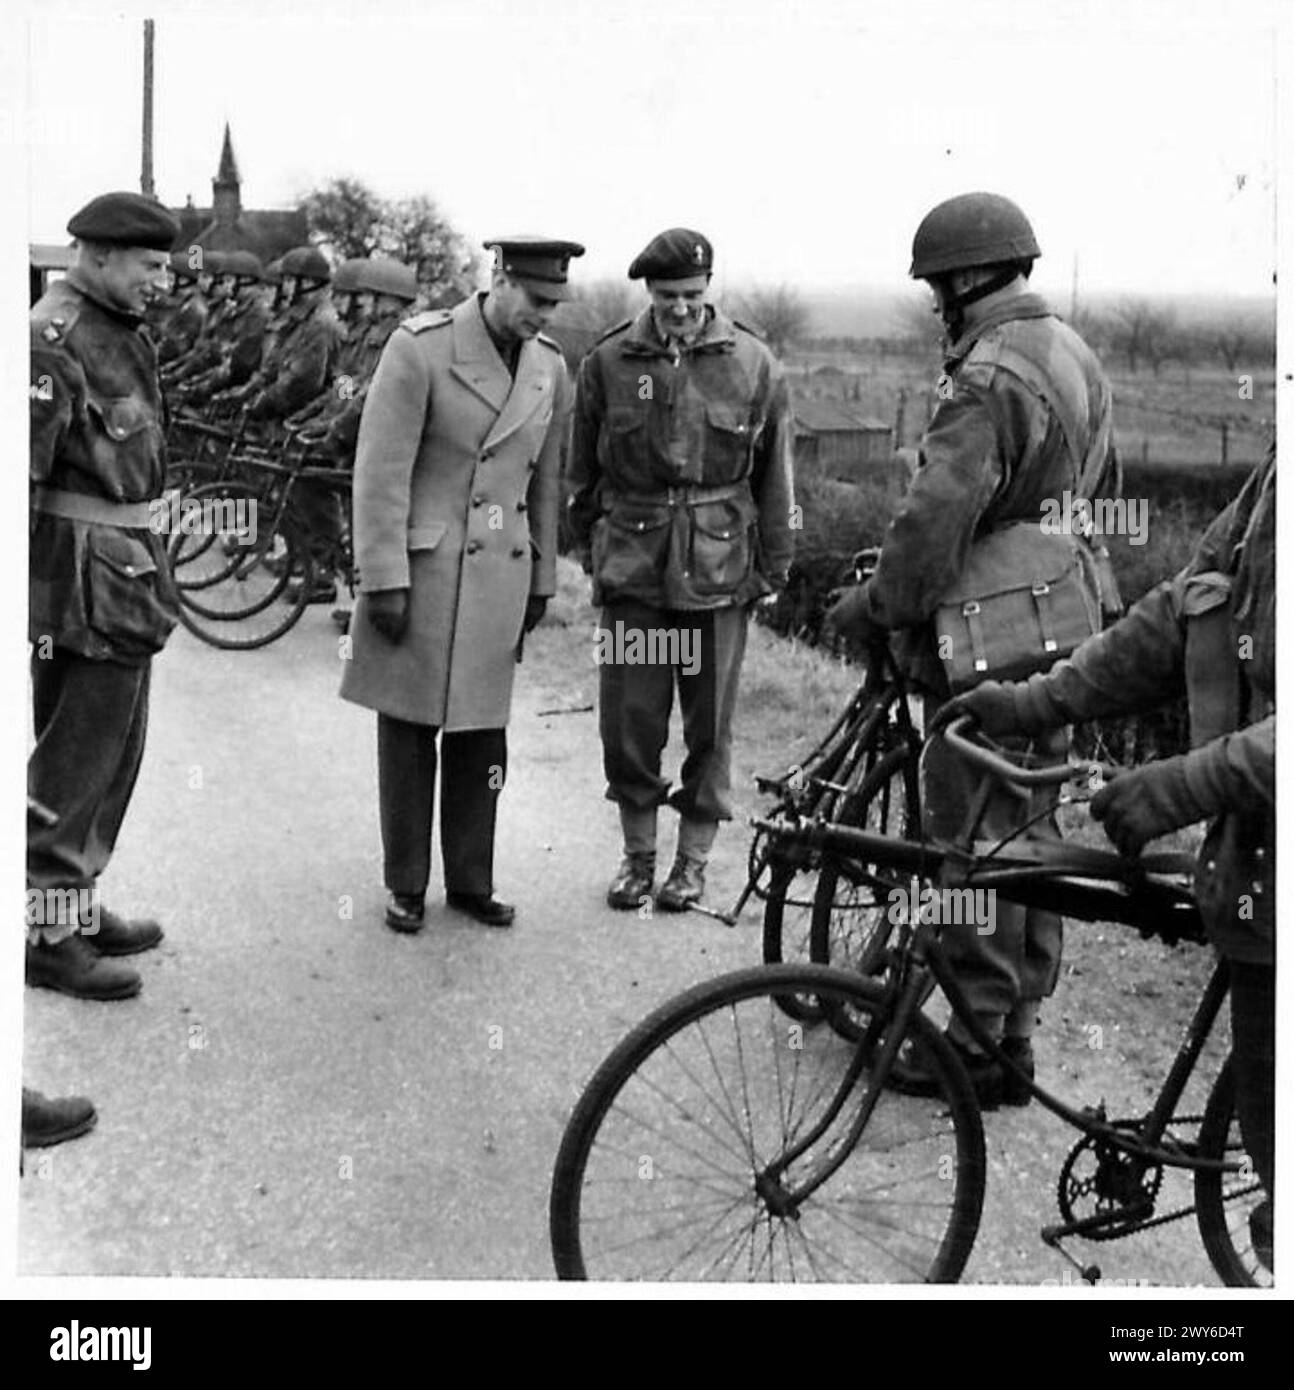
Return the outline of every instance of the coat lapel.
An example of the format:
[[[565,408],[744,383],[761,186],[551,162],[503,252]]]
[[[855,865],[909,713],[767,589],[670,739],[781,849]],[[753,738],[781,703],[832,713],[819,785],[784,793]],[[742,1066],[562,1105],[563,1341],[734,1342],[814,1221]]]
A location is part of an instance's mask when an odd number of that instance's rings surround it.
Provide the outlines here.
[[[544,358],[550,351],[533,339],[523,343],[520,353],[516,377],[511,383],[511,391],[485,442],[485,447],[493,447],[520,428],[539,408],[549,402],[552,389],[552,376],[545,368]]]
[[[482,317],[478,299],[473,295],[453,313],[454,361],[450,367],[451,374],[497,413],[503,410],[514,382],[492,343]]]

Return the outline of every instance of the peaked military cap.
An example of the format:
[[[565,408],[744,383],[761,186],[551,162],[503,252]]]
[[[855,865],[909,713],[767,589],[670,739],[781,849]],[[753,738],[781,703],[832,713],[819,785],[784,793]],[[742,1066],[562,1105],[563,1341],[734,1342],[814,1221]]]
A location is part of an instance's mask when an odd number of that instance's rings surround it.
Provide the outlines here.
[[[711,244],[703,234],[687,228],[671,228],[655,236],[629,266],[628,279],[684,280],[696,275],[711,273],[714,253]]]
[[[551,300],[568,300],[574,295],[566,279],[570,259],[584,255],[585,247],[570,241],[547,239],[529,235],[489,239],[484,244],[485,248],[494,252],[495,266]]]
[[[177,219],[159,203],[141,194],[125,191],[104,193],[91,200],[70,219],[66,229],[73,238],[115,245],[169,251],[180,234],[181,227]]]

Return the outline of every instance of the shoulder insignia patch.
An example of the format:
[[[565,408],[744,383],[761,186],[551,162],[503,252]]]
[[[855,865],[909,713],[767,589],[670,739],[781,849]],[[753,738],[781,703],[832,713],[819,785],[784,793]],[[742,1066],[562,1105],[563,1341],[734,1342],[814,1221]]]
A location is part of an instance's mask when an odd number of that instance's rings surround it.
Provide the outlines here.
[[[402,321],[399,326],[408,331],[415,334],[434,328],[442,327],[452,322],[452,312],[447,309],[433,309],[412,316]]]
[[[596,341],[599,343],[603,342],[621,333],[632,326],[634,320],[631,317],[618,323],[604,332]]]

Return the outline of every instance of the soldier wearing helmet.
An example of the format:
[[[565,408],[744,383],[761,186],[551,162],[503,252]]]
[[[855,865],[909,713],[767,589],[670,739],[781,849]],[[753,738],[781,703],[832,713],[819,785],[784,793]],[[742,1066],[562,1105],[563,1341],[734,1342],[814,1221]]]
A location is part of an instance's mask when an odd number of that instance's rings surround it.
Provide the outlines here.
[[[199,276],[194,263],[194,252],[199,248],[187,248],[171,253],[170,263],[173,286],[169,311],[157,321],[154,336],[157,346],[159,364],[169,364],[191,349],[204,332],[210,313],[208,303],[198,284]]]
[[[828,625],[841,633],[897,632],[903,660],[926,695],[928,717],[950,694],[930,623],[935,610],[965,572],[972,543],[1017,523],[1041,523],[1047,505],[1059,505],[1064,494],[1118,497],[1120,476],[1111,436],[1111,389],[1100,364],[1082,339],[1028,288],[1029,274],[1041,250],[1025,213],[1005,196],[977,191],[942,202],[923,219],[914,237],[911,276],[927,281],[948,334],[938,404],[920,446],[918,467],[896,517],[886,533],[877,570],[869,584],[842,597],[827,615]],[[949,932],[946,938],[961,985],[985,1030],[999,1040],[1025,1074],[1033,1074],[1032,1038],[1040,1003],[1055,987],[1061,956],[1061,919],[1056,914],[998,903],[993,933]],[[955,841],[978,789],[976,777],[940,740],[933,740],[923,759],[922,814],[928,834]],[[956,1019],[949,1030],[985,1105],[1029,1103],[1029,1089],[978,1050]],[[1020,824],[1021,805],[999,789],[990,794],[975,834],[997,839]],[[1038,837],[1059,837],[1048,800],[1039,799],[1028,811]],[[934,1094],[932,1080],[916,1060],[897,1084],[918,1094]],[[1067,732],[1038,739],[1035,749],[1052,758],[1065,751]],[[1118,595],[1090,593],[1091,607],[1114,611]]]
[[[218,331],[218,359],[202,372],[189,374],[178,386],[189,404],[204,402],[220,390],[245,383],[260,366],[269,316],[261,291],[263,271],[259,260],[252,252],[236,251],[224,255],[221,268],[222,277],[230,282],[230,295]]]
[[[304,246],[287,251],[281,260],[282,291],[289,303],[279,334],[264,356],[258,372],[245,384],[223,395],[236,403],[246,403],[251,419],[285,420],[326,388],[342,337],[329,296],[330,268],[319,248]]]
[[[356,304],[346,343],[339,353],[330,389],[293,418],[302,425],[300,437],[335,466],[352,466],[362,411],[372,376],[388,339],[417,298],[418,286],[413,270],[398,261],[382,258],[343,263],[345,281]],[[338,530],[337,493],[325,486],[302,483],[298,491],[298,507],[308,529],[315,554],[315,585],[307,599],[310,603],[332,602],[338,596],[328,560]],[[343,609],[333,616],[340,623],[346,616]]]

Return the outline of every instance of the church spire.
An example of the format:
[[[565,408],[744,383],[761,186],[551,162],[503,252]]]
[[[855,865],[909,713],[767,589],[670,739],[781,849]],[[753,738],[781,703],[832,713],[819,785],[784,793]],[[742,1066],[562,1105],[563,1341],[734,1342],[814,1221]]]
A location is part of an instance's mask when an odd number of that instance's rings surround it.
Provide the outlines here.
[[[233,150],[230,129],[226,121],[224,132],[223,143],[216,177],[213,181],[213,187],[217,188],[226,187],[237,188],[241,181]]]

